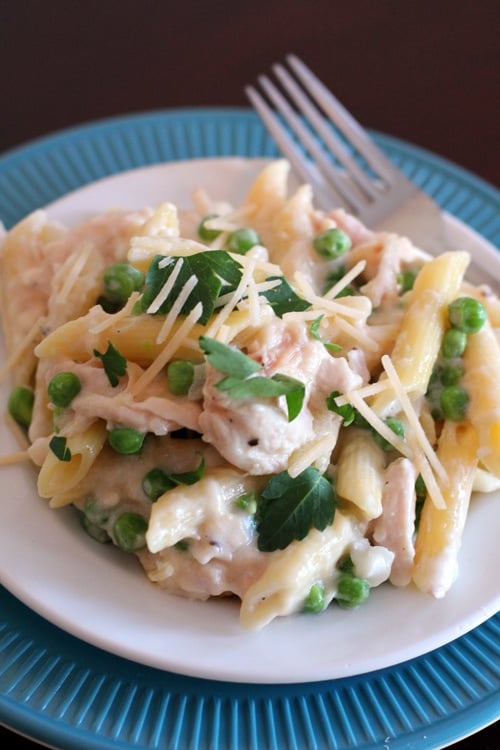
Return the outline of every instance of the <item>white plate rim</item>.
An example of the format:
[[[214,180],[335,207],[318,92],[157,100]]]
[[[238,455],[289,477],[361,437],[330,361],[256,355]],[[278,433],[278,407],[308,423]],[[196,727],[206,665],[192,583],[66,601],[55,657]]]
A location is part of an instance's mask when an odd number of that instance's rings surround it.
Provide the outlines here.
[[[365,609],[346,613],[335,609],[335,621],[329,611],[316,620],[303,616],[277,621],[260,633],[245,633],[240,630],[233,606],[226,602],[189,602],[189,611],[202,626],[200,631],[186,633],[185,603],[152,587],[139,569],[115,550],[111,551],[113,578],[137,583],[146,594],[142,604],[159,618],[165,617],[167,600],[176,613],[166,631],[151,633],[139,612],[127,613],[126,602],[121,597],[104,614],[100,609],[99,624],[88,612],[116,590],[110,579],[102,581],[97,601],[95,592],[88,592],[86,601],[73,597],[69,616],[52,584],[49,588],[50,572],[59,572],[59,585],[66,596],[70,586],[84,586],[86,576],[81,574],[72,579],[60,556],[48,565],[46,541],[43,537],[47,517],[65,552],[76,539],[84,562],[96,566],[98,561],[109,564],[109,553],[83,537],[70,513],[48,511],[39,501],[30,507],[32,525],[27,530],[24,518],[25,552],[35,556],[27,560],[0,529],[0,580],[4,586],[36,612],[73,635],[117,655],[151,666],[197,677],[247,682],[305,682],[346,677],[387,667],[418,656],[451,641],[485,621],[499,610],[500,593],[496,591],[480,598],[472,612],[461,610],[455,588],[443,602],[425,600],[430,619],[421,618],[408,629],[403,642],[386,644],[378,638],[376,653],[356,654],[354,649],[345,649],[342,655],[323,661],[321,652],[338,634],[339,621],[356,638],[365,635],[360,617],[378,615],[371,600]],[[182,182],[182,191],[208,182],[202,175],[216,169],[218,184],[223,192],[223,169],[227,185],[242,189],[267,160],[228,157],[193,160],[139,168],[105,178],[72,192],[47,207],[49,216],[56,218],[68,217],[74,210],[84,213],[102,209],[102,195],[111,192],[121,205],[135,194],[131,186],[141,184],[141,202],[126,207],[145,206],[145,183],[156,190],[159,183],[173,175]],[[486,242],[456,218],[447,216],[449,232],[462,244]],[[291,645],[303,640],[314,651],[296,664],[287,658]],[[469,525],[481,525],[492,510],[494,497],[481,497],[481,512],[473,513]],[[18,485],[19,501],[25,501],[33,485],[33,472],[27,471]],[[394,589],[376,591],[378,607],[393,607]],[[467,538],[463,541],[462,562],[472,561],[478,552]],[[129,617],[126,637],[116,638],[117,626],[125,611]],[[6,467],[7,486],[15,487],[18,467]],[[19,505],[6,515],[19,531]],[[437,619],[441,628],[430,633],[420,631]],[[33,569],[43,578],[33,591]],[[206,641],[202,649],[193,647],[201,636]],[[477,581],[471,575],[472,590],[478,595]],[[414,610],[418,613],[423,597],[414,591],[419,604]],[[380,613],[377,620],[379,627],[387,626]],[[297,622],[308,623],[297,632]],[[219,628],[222,611],[224,628]],[[498,554],[492,561],[498,567]],[[405,592],[396,592],[403,600]],[[137,642],[138,632],[144,638]],[[93,201],[101,204],[93,208]]]

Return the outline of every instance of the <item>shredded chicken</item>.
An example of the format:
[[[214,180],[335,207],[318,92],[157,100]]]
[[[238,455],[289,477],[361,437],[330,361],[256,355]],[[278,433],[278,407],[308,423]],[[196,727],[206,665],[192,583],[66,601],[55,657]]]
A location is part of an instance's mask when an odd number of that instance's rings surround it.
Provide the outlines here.
[[[405,586],[410,582],[411,578],[415,550],[413,540],[415,528],[415,484],[417,476],[417,472],[413,464],[406,458],[398,458],[391,462],[385,470],[382,497],[382,515],[374,521],[373,534],[373,540],[395,553],[390,576],[390,582],[397,586]]]

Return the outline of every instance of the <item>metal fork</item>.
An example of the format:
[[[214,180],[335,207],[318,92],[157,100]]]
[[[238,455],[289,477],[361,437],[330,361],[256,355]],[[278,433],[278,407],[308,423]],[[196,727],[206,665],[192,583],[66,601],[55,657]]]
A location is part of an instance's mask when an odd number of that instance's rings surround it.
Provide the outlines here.
[[[456,247],[450,247],[447,237],[447,229],[442,212],[437,203],[410,181],[388,158],[363,128],[340,102],[296,55],[286,57],[291,72],[281,64],[274,65],[273,70],[286,95],[266,76],[260,76],[258,81],[269,102],[252,86],[247,86],[245,90],[250,101],[298,177],[312,186],[317,206],[326,210],[341,206],[372,228],[391,231],[406,235],[419,247],[434,255]],[[472,281],[500,280],[500,257],[495,248],[476,235],[469,244],[476,270]]]

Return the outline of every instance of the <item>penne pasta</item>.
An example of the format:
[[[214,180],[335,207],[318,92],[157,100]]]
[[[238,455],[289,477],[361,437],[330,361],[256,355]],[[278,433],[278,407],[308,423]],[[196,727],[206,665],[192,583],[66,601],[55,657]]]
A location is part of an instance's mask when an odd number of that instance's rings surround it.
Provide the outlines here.
[[[88,472],[102,449],[106,438],[106,428],[103,422],[96,422],[84,432],[78,435],[67,438],[66,445],[71,457],[69,461],[62,461],[49,449],[38,474],[38,491],[41,497],[50,498],[57,495],[66,494],[80,482]]]
[[[229,196],[215,200],[200,186],[194,192],[192,210],[182,210],[168,200],[139,211],[106,211],[70,228],[51,224],[43,211],[33,213],[5,235],[0,246],[0,300],[8,357],[0,373],[13,381],[7,407],[21,450],[0,457],[0,466],[29,460],[38,468],[37,490],[52,509],[72,504],[90,536],[136,556],[149,579],[167,591],[197,599],[226,595],[239,597],[241,626],[254,630],[295,612],[321,612],[333,601],[356,608],[383,582],[405,587],[412,579],[421,590],[439,598],[448,590],[457,574],[459,550],[472,491],[496,491],[500,488],[499,301],[487,287],[472,287],[463,279],[470,258],[466,252],[448,252],[432,259],[400,235],[370,231],[343,210],[317,210],[310,184],[288,190],[289,163],[281,159],[266,165],[250,186],[241,204],[233,205]],[[447,312],[449,304],[465,293],[490,319],[478,333],[465,335],[465,348],[444,363],[444,335],[455,324]],[[459,398],[470,407],[445,414],[442,373],[450,363]],[[417,485],[428,492],[415,538]]]
[[[438,598],[444,597],[458,575],[458,554],[461,544],[472,489],[477,467],[478,436],[472,425],[465,423],[457,424],[446,421],[439,440],[438,455],[450,479],[441,489],[446,507],[438,508],[426,499],[422,511],[415,546],[415,555],[414,568],[412,577],[419,589]]]
[[[466,349],[464,353],[464,364],[465,368],[464,385],[469,395],[470,401],[468,410],[469,418],[478,433],[480,444],[479,458],[484,467],[496,476],[500,478],[500,394],[498,384],[498,376],[500,365],[500,345],[491,325],[488,320],[481,330],[469,337]]]
[[[416,279],[414,287],[390,356],[392,363],[403,386],[413,400],[423,396],[426,390],[432,370],[438,354],[446,323],[446,307],[456,296],[460,288],[465,271],[469,262],[469,256],[464,252],[448,252],[432,260],[422,268]],[[371,409],[381,416],[386,416],[398,408],[397,403],[387,391],[375,397],[371,403]]]
[[[352,428],[345,435],[339,454],[336,471],[336,490],[339,496],[353,503],[362,513],[366,519],[375,519],[382,513],[383,473],[385,466],[385,453],[377,444],[367,430]]]
[[[312,529],[304,540],[292,542],[285,550],[275,552],[262,576],[247,590],[242,600],[240,615],[241,624],[247,629],[260,629],[279,616],[284,616],[300,609],[312,585],[319,581],[332,581],[335,575],[334,570],[336,563],[360,534],[353,520],[338,510],[333,525],[328,527],[323,531]]]

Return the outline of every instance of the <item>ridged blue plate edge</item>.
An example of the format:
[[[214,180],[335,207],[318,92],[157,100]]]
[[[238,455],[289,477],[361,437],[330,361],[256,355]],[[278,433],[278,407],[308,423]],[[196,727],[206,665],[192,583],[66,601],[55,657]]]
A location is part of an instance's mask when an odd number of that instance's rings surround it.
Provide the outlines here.
[[[441,747],[498,719],[500,708],[500,619],[497,615],[464,637],[419,659],[368,676],[311,685],[245,686],[196,680],[144,668],[93,649],[53,627],[15,601],[8,593],[0,590],[0,721],[45,743],[66,748],[205,748],[207,735],[213,748],[308,748],[381,747],[396,748]],[[26,213],[78,187],[115,172],[164,161],[209,156],[276,156],[276,147],[251,110],[193,109],[131,114],[71,128],[13,149],[0,157],[0,214],[8,227]],[[373,134],[394,161],[445,208],[498,246],[500,194],[488,183],[440,157],[388,136]],[[70,692],[68,682],[77,666],[85,671],[79,676],[80,693],[72,684],[73,696],[82,698],[82,685],[88,689],[79,714],[72,715],[60,694]],[[417,704],[407,691],[408,679],[420,696]],[[25,640],[20,636],[28,621],[34,632]],[[130,727],[130,713],[143,717]]]

